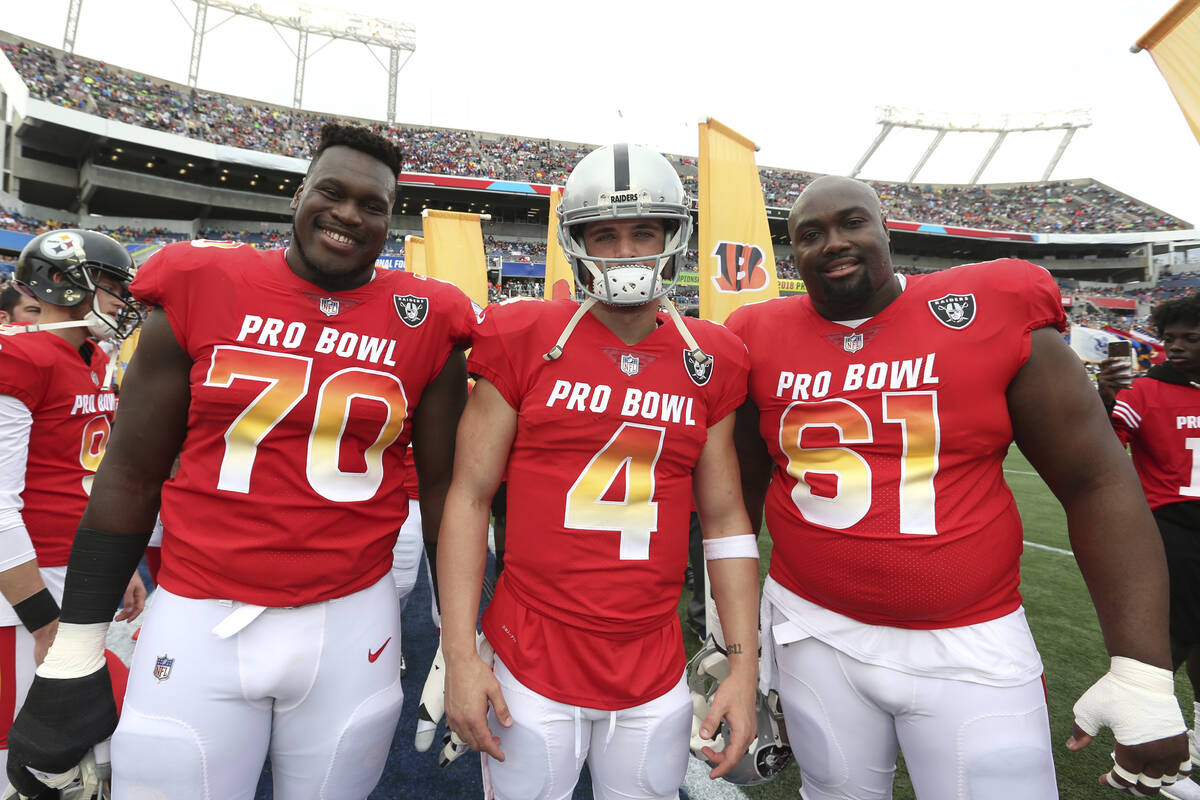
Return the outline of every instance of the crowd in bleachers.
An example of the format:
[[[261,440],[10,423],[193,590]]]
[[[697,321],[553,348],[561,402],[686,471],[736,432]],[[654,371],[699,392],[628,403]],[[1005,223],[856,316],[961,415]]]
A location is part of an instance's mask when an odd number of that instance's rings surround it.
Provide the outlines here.
[[[107,118],[236,147],[307,157],[320,126],[334,117],[243,100],[189,88],[9,37],[0,46],[26,82],[31,96]],[[947,225],[1032,232],[1107,232],[1181,229],[1185,223],[1091,181],[1080,181],[983,186],[942,186],[873,182],[891,218]],[[393,125],[356,119],[378,131],[405,141],[407,171],[562,184],[568,171],[592,147],[512,136],[481,135],[465,131]],[[759,171],[767,207],[787,208],[815,174],[763,166]],[[690,193],[696,193],[695,161],[688,156],[672,156]]]

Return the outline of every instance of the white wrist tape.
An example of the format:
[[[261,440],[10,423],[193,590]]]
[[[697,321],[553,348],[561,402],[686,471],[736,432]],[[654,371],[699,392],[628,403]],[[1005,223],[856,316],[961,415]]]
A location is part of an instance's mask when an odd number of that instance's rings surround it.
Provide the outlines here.
[[[759,552],[756,535],[751,534],[744,534],[703,540],[704,559],[710,561],[731,558],[759,558]]]
[[[1075,722],[1091,737],[1104,727],[1111,728],[1117,741],[1123,745],[1132,746],[1171,737],[1187,730],[1174,691],[1174,679],[1171,671],[1125,657],[1111,657],[1110,671],[1084,693],[1074,706]]]
[[[84,677],[97,671],[107,663],[104,655],[108,623],[76,624],[60,622],[55,638],[43,662],[36,670],[36,675],[44,678],[67,679]]]

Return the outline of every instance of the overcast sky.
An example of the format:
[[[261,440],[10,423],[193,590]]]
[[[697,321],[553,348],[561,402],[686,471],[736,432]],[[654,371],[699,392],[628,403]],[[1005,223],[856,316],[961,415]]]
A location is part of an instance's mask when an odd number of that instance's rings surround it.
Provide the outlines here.
[[[411,5],[374,0],[332,0],[322,3],[417,24],[417,49],[400,74],[397,120],[406,122],[597,143],[626,139],[684,155],[698,152],[697,120],[711,115],[760,144],[759,164],[847,175],[877,135],[876,108],[885,104],[961,114],[1089,110],[1093,125],[1077,133],[1052,178],[1092,177],[1200,226],[1200,147],[1148,53],[1131,54],[1128,47],[1171,7],[1173,0],[1009,0],[1003,4],[953,0],[862,0],[858,2],[613,0],[592,4],[568,0],[425,0]],[[83,0],[76,52],[179,82],[187,81],[193,0]],[[199,86],[287,105],[293,97],[295,34],[211,9]],[[362,45],[324,40],[311,38],[304,107],[382,120],[386,113],[386,70]],[[1011,134],[982,178],[983,182],[1040,180],[1061,133]],[[69,0],[4,1],[0,28],[61,47]],[[949,134],[917,180],[967,183],[992,142],[991,134]],[[904,181],[934,135],[930,132],[896,130],[864,168],[861,177]]]

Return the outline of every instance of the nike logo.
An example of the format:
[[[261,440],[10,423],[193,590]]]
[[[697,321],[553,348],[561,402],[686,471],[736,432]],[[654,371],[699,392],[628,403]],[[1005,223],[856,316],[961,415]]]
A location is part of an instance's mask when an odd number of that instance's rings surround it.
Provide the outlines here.
[[[391,641],[391,636],[377,650],[368,652],[368,661],[373,664]]]

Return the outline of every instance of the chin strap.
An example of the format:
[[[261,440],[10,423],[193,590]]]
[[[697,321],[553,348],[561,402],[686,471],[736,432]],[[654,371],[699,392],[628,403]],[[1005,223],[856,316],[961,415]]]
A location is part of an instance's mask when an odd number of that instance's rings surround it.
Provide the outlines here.
[[[562,355],[566,342],[584,315],[599,301],[594,297],[589,296],[578,308],[560,335],[554,346],[542,357],[547,361],[555,361]]]
[[[0,334],[11,335],[44,331],[48,331],[73,327],[89,327],[91,323],[87,320],[72,320],[52,323],[31,323],[23,325],[16,325],[0,326]]]
[[[662,303],[685,343],[690,349],[690,356],[699,364],[705,364],[710,360],[710,356],[701,349],[682,319],[672,301],[665,295],[660,299]]]

